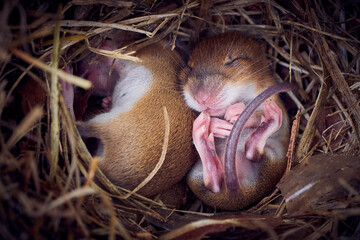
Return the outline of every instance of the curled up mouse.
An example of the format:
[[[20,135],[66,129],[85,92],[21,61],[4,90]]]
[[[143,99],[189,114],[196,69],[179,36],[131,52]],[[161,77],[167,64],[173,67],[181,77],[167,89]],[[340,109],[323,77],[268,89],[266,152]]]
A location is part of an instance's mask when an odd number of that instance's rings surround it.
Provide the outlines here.
[[[193,141],[200,158],[188,174],[187,179],[188,184],[195,195],[209,205],[213,207],[225,210],[239,210],[254,204],[270,193],[282,176],[286,166],[286,154],[289,137],[289,120],[285,109],[277,93],[290,90],[290,86],[277,86],[269,67],[264,48],[254,39],[248,36],[237,33],[225,33],[204,39],[194,48],[188,60],[187,67],[180,74],[183,86],[183,95],[188,106],[200,114],[193,123]],[[239,120],[243,126],[237,130],[239,141],[234,142],[234,137],[229,136],[235,122],[244,111],[245,116]],[[254,114],[249,113],[246,108],[247,106],[256,110]],[[254,100],[263,91],[266,92],[261,97]],[[233,146],[229,148],[230,138]],[[253,99],[258,105],[252,103]],[[268,90],[270,86],[275,86]]]
[[[136,188],[149,174],[155,167],[161,156],[165,133],[164,106],[168,112],[170,127],[170,135],[164,163],[152,179],[137,192],[148,197],[158,194],[181,180],[193,164],[193,152],[191,132],[191,125],[194,119],[192,111],[186,106],[178,88],[177,75],[183,65],[183,61],[176,52],[165,49],[161,43],[157,43],[136,52],[135,56],[139,58],[141,62],[133,62],[129,60],[115,59],[103,56],[97,57],[97,61],[91,64],[87,61],[81,62],[78,67],[79,73],[94,84],[94,94],[103,97],[102,104],[104,111],[87,121],[80,121],[76,122],[79,131],[82,136],[88,138],[96,138],[98,143],[95,149],[88,149],[100,158],[99,167],[103,172],[114,184],[130,190]],[[67,105],[73,113],[74,89],[61,81],[63,95]],[[108,40],[101,43],[99,48],[107,50],[113,50],[117,48]],[[73,70],[68,66],[67,71],[71,72]]]

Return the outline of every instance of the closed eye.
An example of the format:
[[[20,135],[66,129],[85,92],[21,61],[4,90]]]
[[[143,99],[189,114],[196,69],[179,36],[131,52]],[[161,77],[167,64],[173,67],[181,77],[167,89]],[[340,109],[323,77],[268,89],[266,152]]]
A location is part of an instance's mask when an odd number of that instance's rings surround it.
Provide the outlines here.
[[[236,61],[240,59],[239,57],[232,59],[224,64],[227,66],[230,66]]]
[[[233,59],[229,59],[225,64],[225,66],[230,66],[232,65],[239,60],[251,60],[247,57],[239,56],[241,57],[237,57]]]

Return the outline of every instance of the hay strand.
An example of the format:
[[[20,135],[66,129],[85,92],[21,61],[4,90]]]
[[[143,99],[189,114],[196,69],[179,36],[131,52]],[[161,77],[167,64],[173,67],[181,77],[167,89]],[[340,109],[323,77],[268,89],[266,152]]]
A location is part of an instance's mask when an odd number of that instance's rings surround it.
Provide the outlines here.
[[[97,1],[71,0],[57,13],[57,7],[44,1],[5,1],[0,13],[0,82],[0,239],[40,238],[67,239],[91,238],[98,239],[167,239],[236,238],[240,236],[251,239],[356,239],[360,233],[359,191],[360,119],[360,31],[358,21],[359,7],[347,1],[289,1],[257,0],[235,1],[216,0],[210,1],[191,0],[181,1]],[[274,191],[257,205],[240,212],[225,212],[205,206],[188,190],[185,197],[177,192],[181,205],[174,208],[164,202],[161,195],[150,200],[137,193],[156,173],[166,159],[168,139],[171,135],[167,113],[164,108],[165,134],[161,157],[149,176],[136,188],[131,190],[114,185],[99,168],[99,159],[92,157],[81,137],[61,95],[57,100],[59,78],[81,88],[88,89],[93,85],[89,81],[61,70],[63,66],[72,65],[76,71],[81,62],[92,58],[88,54],[138,61],[134,54],[137,50],[160,41],[181,53],[185,61],[193,46],[205,36],[228,31],[235,31],[251,35],[263,42],[277,82],[292,82],[299,90],[282,95],[293,125],[289,147],[287,173]],[[112,40],[119,48],[115,51],[106,51],[99,48],[103,40]],[[49,119],[58,119],[57,128],[53,129]],[[76,89],[76,97],[83,95],[83,89]],[[50,149],[57,149],[51,156]],[[51,97],[51,106],[47,100]]]
[[[42,107],[38,106],[35,106],[32,110],[21,122],[15,129],[14,131],[7,141],[2,150],[4,151],[5,149],[8,150],[14,146],[22,137],[26,135],[26,134],[30,129],[34,127],[34,124],[38,122],[41,118],[43,115],[43,111]]]
[[[126,194],[123,198],[126,199],[138,191],[150,181],[155,175],[164,163],[166,154],[167,152],[170,134],[170,125],[168,113],[166,108],[164,105],[163,109],[164,119],[165,128],[164,137],[164,141],[160,158],[158,162],[154,168],[144,180],[134,189],[130,192]]]
[[[53,69],[44,63],[15,48],[10,49],[10,50],[14,55],[31,64],[45,71],[45,72],[54,74],[59,78],[72,84],[76,86],[81,87],[85,89],[89,89],[92,85],[90,81],[84,79],[73,75],[66,72],[60,69]]]
[[[51,121],[50,126],[51,130],[50,135],[50,157],[51,161],[50,174],[50,178],[54,178],[56,170],[57,170],[59,153],[59,96],[58,81],[58,77],[56,74],[56,70],[58,67],[59,58],[60,30],[60,24],[58,20],[55,27],[54,36],[54,44],[52,57],[51,86],[50,84],[51,89],[50,94],[50,113]]]

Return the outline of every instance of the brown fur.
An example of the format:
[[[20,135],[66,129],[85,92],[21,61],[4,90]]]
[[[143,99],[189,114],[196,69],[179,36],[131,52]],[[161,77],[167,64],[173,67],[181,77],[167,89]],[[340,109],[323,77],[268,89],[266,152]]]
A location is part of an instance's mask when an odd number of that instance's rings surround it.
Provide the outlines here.
[[[270,86],[275,82],[270,72],[269,62],[265,56],[265,50],[264,46],[251,37],[237,33],[226,33],[204,39],[195,47],[190,56],[188,62],[188,68],[184,68],[180,75],[180,79],[184,85],[184,89],[195,92],[201,86],[207,85],[213,89],[221,87],[226,83],[231,83],[235,85],[251,83],[256,82],[256,89],[259,94],[262,90]],[[223,81],[216,81],[215,78],[206,80],[209,82],[199,82],[196,78],[196,74],[201,74],[206,71],[206,75],[210,73],[222,76]],[[230,67],[223,64],[236,58],[240,58],[240,60],[234,62]],[[189,75],[189,69],[192,69],[191,73]]]
[[[150,46],[138,52],[136,56],[143,60],[140,64],[148,68],[153,75],[154,80],[149,91],[138,101],[130,111],[120,115],[114,119],[102,124],[92,124],[92,128],[102,140],[105,146],[104,160],[100,163],[100,168],[111,181],[117,185],[132,190],[145,179],[159,161],[163,147],[165,127],[164,121],[163,106],[167,108],[170,121],[170,137],[165,160],[161,168],[154,177],[138,193],[148,196],[152,196],[168,188],[182,179],[194,162],[191,132],[191,128],[194,116],[190,109],[186,107],[177,85],[177,73],[184,64],[175,51],[165,50],[160,44]]]
[[[185,90],[196,92],[199,87],[209,86],[209,90],[220,87],[229,82],[235,85],[240,84],[254,83],[256,86],[256,92],[260,93],[268,87],[276,84],[269,68],[269,63],[266,57],[264,47],[251,37],[236,33],[226,33],[205,39],[199,43],[192,52],[188,62],[188,68],[182,71],[180,75]],[[244,208],[255,203],[272,191],[276,184],[282,176],[286,166],[286,159],[285,154],[275,159],[270,159],[265,151],[261,159],[252,163],[256,166],[258,173],[255,185],[248,187],[240,183],[238,191],[233,192],[227,189],[225,182],[223,182],[219,193],[214,193],[206,188],[203,183],[202,169],[201,165],[197,163],[187,177],[187,182],[195,194],[207,204],[214,207],[226,210],[236,210]],[[282,125],[278,132],[274,133],[270,138],[278,140],[283,146],[287,146],[289,139],[289,122],[287,112],[278,96],[273,96],[266,101],[274,101],[283,111]],[[205,82],[200,81],[195,77],[206,70],[206,74],[219,74],[222,78],[206,78]],[[230,66],[224,65],[224,62],[228,62],[237,57],[242,58]],[[216,149],[225,148],[225,139]],[[244,95],[244,102],[248,101],[253,99],[247,99]],[[212,81],[215,79],[221,79],[221,81]],[[261,111],[254,114],[263,114]],[[220,157],[221,154],[217,151]]]

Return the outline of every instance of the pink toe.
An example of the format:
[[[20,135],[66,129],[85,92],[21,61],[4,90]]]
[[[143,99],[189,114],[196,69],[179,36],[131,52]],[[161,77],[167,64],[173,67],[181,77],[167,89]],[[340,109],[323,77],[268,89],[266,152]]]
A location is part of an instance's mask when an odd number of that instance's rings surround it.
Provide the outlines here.
[[[216,137],[223,138],[228,137],[233,126],[232,124],[224,120],[213,117],[210,122],[210,132],[214,133],[215,138]]]
[[[227,107],[225,115],[225,119],[231,122],[232,123],[234,123],[240,115],[244,110],[245,108],[245,104],[241,102],[242,103],[237,103],[229,106]]]
[[[102,99],[102,104],[101,104],[104,109],[108,111],[111,109],[112,105],[112,97],[110,96]]]

